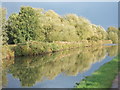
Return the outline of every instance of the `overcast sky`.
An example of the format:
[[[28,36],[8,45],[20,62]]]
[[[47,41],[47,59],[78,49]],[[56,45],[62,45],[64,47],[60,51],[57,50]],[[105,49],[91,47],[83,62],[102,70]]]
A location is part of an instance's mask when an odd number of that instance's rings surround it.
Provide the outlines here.
[[[15,12],[18,13],[20,9],[21,6],[29,6],[39,8],[44,8],[46,10],[52,9],[53,10],[58,13],[58,14],[63,15],[70,13],[73,13],[79,15],[77,16],[82,16],[90,20],[93,24],[100,25],[104,27],[106,30],[109,26],[113,26],[117,27],[118,23],[118,3],[116,2],[25,2],[27,3],[23,2],[3,2],[2,5],[3,7],[7,8],[7,17],[11,14]]]

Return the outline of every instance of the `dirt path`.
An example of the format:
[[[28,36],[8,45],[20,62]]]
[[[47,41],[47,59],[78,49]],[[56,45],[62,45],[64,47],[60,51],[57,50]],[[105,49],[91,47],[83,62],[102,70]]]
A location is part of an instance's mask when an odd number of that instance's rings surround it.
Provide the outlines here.
[[[120,90],[120,71],[119,73],[115,78],[112,85],[112,88],[119,88],[119,90]]]

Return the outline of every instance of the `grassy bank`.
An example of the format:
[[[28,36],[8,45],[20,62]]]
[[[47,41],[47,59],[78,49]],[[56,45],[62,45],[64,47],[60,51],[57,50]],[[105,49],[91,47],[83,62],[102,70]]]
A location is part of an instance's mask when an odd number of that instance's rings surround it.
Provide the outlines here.
[[[2,58],[10,58],[16,56],[27,56],[31,55],[35,56],[33,55],[38,55],[47,53],[54,52],[62,50],[66,50],[75,48],[89,46],[93,46],[105,44],[112,43],[112,42],[108,40],[109,41],[105,40],[107,41],[93,41],[83,40],[85,41],[75,42],[59,42],[61,41],[55,42],[44,42],[30,41],[28,42],[15,45],[11,45],[3,46],[2,51]]]
[[[118,57],[115,58],[111,61],[105,64],[96,71],[97,72],[92,73],[92,75],[87,77],[80,82],[80,83],[76,85],[76,88],[111,88],[112,82],[115,78],[115,77],[118,73]]]

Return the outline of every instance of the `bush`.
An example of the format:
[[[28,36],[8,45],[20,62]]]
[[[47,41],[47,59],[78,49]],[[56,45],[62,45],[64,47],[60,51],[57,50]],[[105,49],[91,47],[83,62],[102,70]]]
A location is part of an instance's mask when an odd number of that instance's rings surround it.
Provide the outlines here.
[[[6,59],[5,58],[9,59],[13,57],[14,57],[14,51],[9,48],[8,45],[3,45],[2,48],[2,59]]]
[[[37,55],[48,52],[53,52],[65,49],[69,49],[79,47],[82,45],[78,43],[74,43],[74,45],[71,41],[71,43],[61,43],[55,42],[47,43],[49,42],[44,42],[30,41],[31,42],[27,42],[24,44],[18,44],[15,48],[15,56],[20,56],[33,55]]]

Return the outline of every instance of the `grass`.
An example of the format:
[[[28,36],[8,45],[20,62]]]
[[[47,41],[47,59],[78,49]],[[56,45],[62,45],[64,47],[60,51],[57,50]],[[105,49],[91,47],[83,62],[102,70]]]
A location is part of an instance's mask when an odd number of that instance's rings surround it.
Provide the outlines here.
[[[111,88],[112,83],[115,78],[115,77],[118,73],[118,62],[119,60],[117,56],[116,58],[115,58],[109,62],[100,67],[99,69],[90,76],[89,76],[84,79],[79,83],[77,83],[76,88]]]

